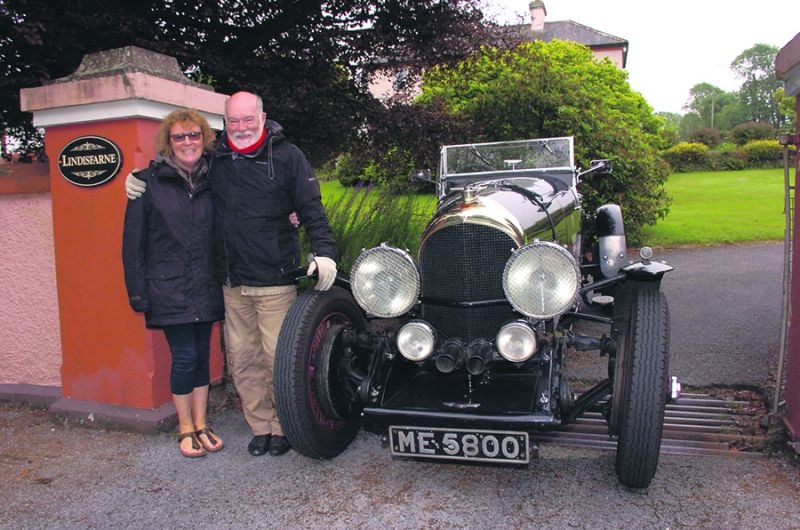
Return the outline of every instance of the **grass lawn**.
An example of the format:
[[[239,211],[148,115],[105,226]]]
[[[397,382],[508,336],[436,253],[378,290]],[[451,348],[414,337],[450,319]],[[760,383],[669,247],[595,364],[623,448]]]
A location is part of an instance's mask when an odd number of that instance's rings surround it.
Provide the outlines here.
[[[784,236],[784,169],[753,169],[736,171],[677,173],[670,176],[665,187],[672,200],[669,215],[655,225],[644,229],[642,240],[652,246],[705,245],[782,240]]]

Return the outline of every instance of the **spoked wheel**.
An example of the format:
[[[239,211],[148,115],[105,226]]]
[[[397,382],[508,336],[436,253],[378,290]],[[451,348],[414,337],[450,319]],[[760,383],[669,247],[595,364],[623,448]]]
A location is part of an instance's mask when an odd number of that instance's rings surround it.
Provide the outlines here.
[[[337,286],[327,291],[310,291],[300,295],[288,312],[280,332],[277,345],[275,365],[275,384],[276,404],[283,431],[294,449],[306,456],[319,459],[334,458],[346,448],[358,432],[359,421],[357,397],[353,388],[349,388],[346,381],[340,380],[340,363],[345,362],[341,349],[342,334],[347,329],[366,329],[366,320],[349,293]]]
[[[668,310],[665,295],[656,289],[639,289],[632,297],[628,308],[630,319],[621,337],[615,370],[615,382],[610,430],[618,435],[616,458],[616,472],[621,483],[632,488],[645,488],[649,486],[655,473],[659,457],[667,392],[669,337]]]

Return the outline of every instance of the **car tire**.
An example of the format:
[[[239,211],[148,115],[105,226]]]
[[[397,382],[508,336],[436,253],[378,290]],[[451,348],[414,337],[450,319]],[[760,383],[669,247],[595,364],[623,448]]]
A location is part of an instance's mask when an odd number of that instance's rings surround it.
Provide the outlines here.
[[[300,295],[288,312],[280,332],[277,345],[274,376],[275,384],[276,406],[284,433],[294,449],[301,454],[315,459],[330,459],[341,453],[355,437],[360,426],[358,417],[343,420],[340,414],[332,417],[321,404],[317,380],[315,376],[321,354],[331,356],[330,349],[336,342],[331,335],[339,335],[344,326],[365,329],[366,323],[364,316],[347,291],[337,287],[325,291],[309,291]]]
[[[637,290],[630,302],[630,320],[622,339],[622,350],[616,376],[623,378],[616,387],[621,393],[614,401],[617,411],[618,424],[617,434],[616,471],[620,483],[632,488],[645,488],[649,486],[655,473],[659,457],[667,392],[669,336],[668,308],[665,296],[655,287]]]

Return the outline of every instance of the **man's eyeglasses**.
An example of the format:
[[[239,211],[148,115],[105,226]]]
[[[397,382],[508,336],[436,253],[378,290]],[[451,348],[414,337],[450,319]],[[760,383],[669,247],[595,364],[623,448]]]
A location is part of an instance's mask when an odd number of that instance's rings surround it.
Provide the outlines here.
[[[202,137],[202,131],[191,131],[193,132],[183,133],[171,134],[170,137],[173,141],[177,142],[181,142],[188,137],[192,141],[196,141]]]

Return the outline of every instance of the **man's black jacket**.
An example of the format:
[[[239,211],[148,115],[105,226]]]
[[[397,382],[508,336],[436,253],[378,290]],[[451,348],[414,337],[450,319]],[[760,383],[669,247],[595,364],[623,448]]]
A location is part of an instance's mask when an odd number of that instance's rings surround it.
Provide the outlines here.
[[[224,132],[218,140],[211,165],[210,174],[215,212],[215,239],[218,262],[218,279],[231,285],[261,286],[284,285],[293,283],[288,274],[300,266],[300,245],[298,232],[289,222],[289,215],[293,210],[297,212],[308,235],[313,255],[336,258],[336,246],[321,201],[320,189],[312,168],[301,151],[285,139],[280,125],[268,119],[266,139],[261,147],[251,154],[243,155],[231,150]]]

